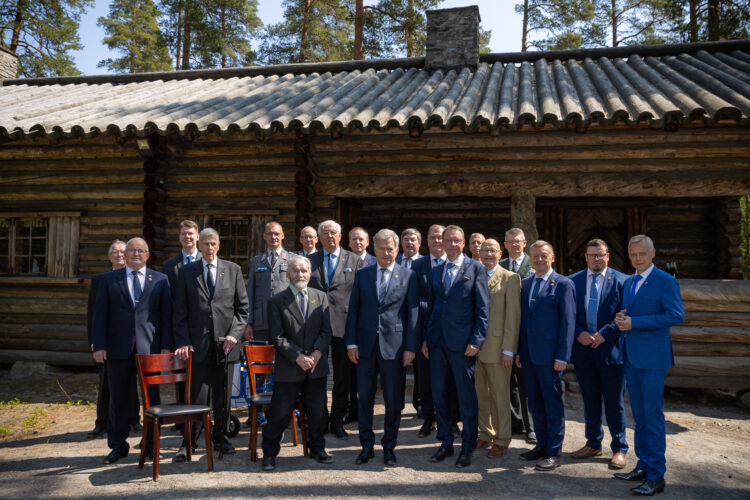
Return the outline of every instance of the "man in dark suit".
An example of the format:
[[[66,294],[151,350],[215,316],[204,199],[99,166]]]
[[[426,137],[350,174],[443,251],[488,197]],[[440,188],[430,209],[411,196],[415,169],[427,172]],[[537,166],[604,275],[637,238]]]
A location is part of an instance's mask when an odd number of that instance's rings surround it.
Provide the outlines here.
[[[95,311],[92,322],[94,358],[97,363],[107,362],[108,379],[110,395],[107,430],[108,444],[111,450],[103,463],[111,464],[126,456],[130,450],[127,441],[129,431],[129,420],[132,413],[132,379],[137,375],[134,353],[143,354],[169,353],[172,347],[171,315],[172,308],[167,275],[145,268],[150,254],[146,242],[141,238],[133,238],[126,244],[125,267],[108,273],[102,277],[96,291]],[[149,388],[149,398],[152,404],[160,404],[158,387]],[[144,444],[150,451],[151,443]]]
[[[615,323],[624,336],[623,347],[624,369],[632,412],[635,422],[635,451],[639,461],[630,473],[616,473],[615,478],[644,482],[639,486],[630,490],[639,495],[652,495],[665,489],[664,475],[666,471],[665,451],[666,445],[663,409],[663,394],[667,372],[674,363],[670,332],[670,328],[684,321],[684,308],[677,280],[669,274],[654,266],[655,249],[652,241],[647,235],[636,235],[629,240],[628,255],[636,273],[624,282],[621,310],[615,316]]]
[[[181,246],[181,251],[176,255],[168,259],[163,263],[162,268],[163,272],[168,276],[170,287],[173,291],[176,288],[179,272],[183,266],[201,258],[201,254],[197,248],[199,229],[198,224],[191,220],[183,220],[179,226],[179,239]]]
[[[93,430],[86,435],[90,439],[98,438],[106,433],[107,419],[109,408],[109,391],[106,361],[102,363],[97,363],[98,375],[97,408],[95,426]],[[92,275],[88,296],[87,323],[88,343],[93,354],[94,345],[92,323],[95,309],[96,291],[102,279],[108,272]],[[126,266],[125,258],[126,243],[120,240],[115,240],[108,249],[108,257],[114,271]],[[131,431],[142,430],[139,423],[140,417],[140,412],[137,387],[137,378],[133,377],[131,386],[132,410],[130,421]]]
[[[248,314],[248,301],[241,268],[234,263],[218,258],[220,243],[218,233],[212,228],[205,228],[200,232],[199,243],[202,259],[184,266],[179,274],[174,296],[174,315],[173,319],[176,353],[180,359],[187,359],[189,351],[193,351],[191,388],[190,395],[192,404],[207,405],[210,392],[215,422],[211,432],[214,446],[225,453],[233,453],[234,449],[226,437],[230,390],[234,364],[238,361],[240,348],[238,342],[244,331]],[[197,424],[192,426],[194,442],[202,426]],[[231,368],[224,374],[225,355]]]
[[[564,432],[564,410],[562,396],[562,375],[570,359],[575,323],[575,289],[571,280],[553,271],[554,251],[550,243],[540,240],[531,245],[530,258],[536,273],[522,280],[522,319],[516,365],[523,368],[524,380],[538,442],[534,449],[520,454],[523,460],[537,461],[535,469],[542,471],[553,470],[559,466]]]
[[[362,260],[362,267],[377,264],[377,258],[367,252],[367,248],[369,245],[369,234],[363,227],[355,227],[349,231],[349,247],[351,252]]]
[[[267,316],[269,298],[288,288],[287,270],[288,260],[291,255],[282,248],[284,233],[281,225],[276,220],[266,224],[263,235],[267,250],[251,259],[248,274],[247,294],[249,303],[249,313],[248,322],[245,329],[244,338],[250,340],[269,341],[270,337]]]
[[[300,237],[299,239],[302,246],[302,250],[297,253],[304,256],[309,257],[317,251],[317,246],[318,238],[316,230],[311,226],[305,226],[300,232]]]
[[[471,258],[477,261],[480,261],[480,250],[482,245],[486,238],[482,233],[472,233],[469,238],[468,245]]]
[[[533,421],[529,409],[522,371],[514,362],[511,373],[510,385],[511,395],[511,419],[513,432],[524,432],[528,443],[537,443],[533,425]],[[505,232],[504,246],[508,252],[508,257],[500,261],[500,266],[517,273],[522,279],[534,273],[529,257],[523,252],[527,242],[522,229],[518,228],[512,228]]]
[[[604,407],[611,438],[611,448],[613,455],[608,467],[621,470],[626,464],[627,443],[625,434],[626,428],[624,401],[625,378],[622,357],[622,336],[614,323],[614,319],[621,303],[623,283],[627,276],[609,267],[609,253],[607,244],[602,239],[593,239],[587,243],[585,254],[587,268],[570,276],[575,286],[576,310],[575,341],[572,348],[571,361],[575,366],[575,373],[584,403],[585,433],[587,441],[584,446],[571,454],[572,458],[583,459],[601,455],[603,434],[602,423],[602,402]]]
[[[356,364],[357,383],[359,390],[359,436],[362,449],[356,460],[357,465],[366,463],[374,454],[375,436],[372,427],[374,400],[377,387],[377,374],[380,374],[385,406],[384,435],[381,442],[383,447],[385,465],[396,466],[395,448],[401,419],[402,391],[406,365],[413,360],[418,347],[418,287],[415,273],[397,264],[395,260],[398,250],[398,235],[389,229],[382,229],[373,237],[377,265],[363,268],[356,273],[350,300],[346,326],[345,342],[350,360]]]
[[[289,259],[288,268],[289,285],[287,289],[271,298],[269,304],[269,324],[272,340],[276,350],[273,393],[267,423],[263,430],[262,448],[263,452],[262,467],[267,471],[275,469],[275,459],[279,452],[282,435],[289,423],[290,416],[301,392],[306,416],[310,457],[321,463],[332,463],[332,457],[325,452],[326,406],[326,384],[328,372],[327,350],[332,336],[328,298],[324,292],[307,287],[310,277],[310,261],[306,257],[294,255]]]
[[[408,228],[401,232],[401,247],[403,252],[396,257],[396,263],[408,269],[412,269],[412,267],[421,257],[419,252],[422,239],[421,234],[416,228]],[[419,372],[417,364],[417,357],[411,362],[414,377],[413,381],[412,404],[417,413],[418,418],[423,418],[421,406],[419,387]],[[404,383],[402,389],[402,412],[405,406],[406,377],[404,377]]]
[[[445,265],[434,268],[432,274],[432,310],[424,337],[423,354],[429,358],[433,400],[437,417],[437,437],[442,444],[430,460],[438,463],[453,454],[453,435],[451,431],[451,415],[449,406],[447,377],[452,374],[458,399],[458,409],[463,426],[461,452],[456,461],[456,467],[465,467],[471,464],[471,454],[477,446],[478,422],[478,405],[474,379],[474,367],[476,356],[484,343],[488,327],[489,315],[489,293],[485,267],[462,253],[466,242],[463,231],[459,226],[448,226],[443,232],[442,242],[447,258]]]
[[[354,366],[349,359],[343,338],[345,332],[346,318],[352,286],[353,286],[355,273],[362,265],[361,259],[340,247],[341,227],[336,221],[328,220],[321,223],[318,228],[319,237],[324,251],[315,253],[310,257],[311,265],[310,287],[325,292],[328,298],[330,319],[333,335],[331,342],[331,358],[333,369],[333,378],[332,401],[330,416],[330,428],[332,433],[342,440],[349,436],[342,425],[349,403],[350,387],[354,372]]]

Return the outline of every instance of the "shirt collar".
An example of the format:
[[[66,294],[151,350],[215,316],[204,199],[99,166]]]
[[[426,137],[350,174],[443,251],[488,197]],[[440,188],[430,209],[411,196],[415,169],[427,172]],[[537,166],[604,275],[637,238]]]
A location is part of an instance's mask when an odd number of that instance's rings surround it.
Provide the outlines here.
[[[593,276],[594,272],[589,269],[587,269],[587,279],[589,279]],[[605,276],[607,272],[608,268],[609,267],[605,267],[601,272],[597,273],[598,274],[602,276]]]
[[[431,254],[429,254],[430,261],[433,267],[440,264],[447,259],[447,255],[444,253],[438,258],[440,262],[437,264],[435,264],[435,261],[436,257],[435,257]]]
[[[642,273],[640,275],[644,281],[647,277],[648,277],[653,270],[654,269],[654,265],[652,262],[651,266]]]
[[[295,283],[290,282],[289,285],[290,290],[292,291],[295,297],[296,298],[299,293],[303,290],[307,290],[307,287],[301,290],[297,288],[294,284]]]
[[[395,267],[395,259],[394,261],[391,265],[386,268],[390,273],[392,273]],[[378,263],[378,271],[380,271],[382,269]]]
[[[358,255],[357,257],[364,262],[368,255],[369,254],[365,251],[362,255]]]
[[[460,253],[458,257],[453,261],[452,262],[447,260],[447,256],[445,261],[450,262],[456,266],[456,267],[460,267],[463,263],[464,262],[465,254],[461,253]]]
[[[329,252],[324,250],[324,257],[326,257],[327,258],[329,254],[333,254],[337,259],[339,256],[341,251],[341,247],[339,245],[334,252]]]
[[[545,281],[547,281],[552,273],[553,272],[553,268],[550,268],[541,278]],[[534,273],[534,277],[536,278],[539,277],[536,273]]]
[[[492,268],[493,269],[487,270],[488,275],[491,277],[495,272],[498,269],[499,265],[497,265]]]
[[[183,262],[187,256],[192,256],[194,261],[197,260],[197,248],[191,254],[187,254],[184,250],[181,250],[182,258]]]
[[[214,260],[210,262],[204,259],[202,259],[204,270],[208,268],[206,267],[210,264],[213,264],[215,268],[216,266],[217,268],[218,258],[214,258]]]
[[[126,265],[125,267],[126,271],[126,275],[132,275],[133,270],[134,271],[138,271],[140,274],[144,274],[145,276],[145,270],[146,266],[144,266],[139,269],[133,269]]]

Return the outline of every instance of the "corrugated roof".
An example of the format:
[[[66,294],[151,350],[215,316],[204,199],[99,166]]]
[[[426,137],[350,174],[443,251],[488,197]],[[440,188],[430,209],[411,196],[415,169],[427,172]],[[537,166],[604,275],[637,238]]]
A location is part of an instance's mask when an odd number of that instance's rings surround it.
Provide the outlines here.
[[[523,62],[504,62],[498,57],[484,57],[478,67],[426,69],[406,58],[403,67],[366,68],[367,61],[357,62],[361,68],[338,71],[241,74],[202,72],[203,79],[188,71],[184,79],[174,72],[133,81],[113,76],[108,83],[101,77],[58,79],[52,85],[16,80],[0,89],[0,137],[19,138],[30,135],[76,136],[106,134],[143,136],[152,133],[184,132],[229,134],[239,131],[269,133],[277,131],[332,131],[442,128],[475,131],[481,127],[514,129],[551,127],[584,129],[593,125],[614,125],[672,127],[693,121],[709,125],[726,121],[747,125],[750,121],[750,50],[700,51],[659,56],[597,57],[566,58],[556,51],[554,59],[530,52]],[[335,68],[334,64],[319,64],[320,69]]]

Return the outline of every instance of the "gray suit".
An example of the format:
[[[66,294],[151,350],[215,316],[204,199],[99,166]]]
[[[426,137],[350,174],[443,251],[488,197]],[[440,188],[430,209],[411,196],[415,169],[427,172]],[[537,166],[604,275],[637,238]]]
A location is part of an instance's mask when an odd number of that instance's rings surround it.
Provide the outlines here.
[[[247,292],[249,307],[249,314],[247,323],[253,326],[255,340],[261,340],[266,341],[270,340],[268,321],[268,302],[271,297],[288,288],[287,269],[289,254],[286,250],[282,249],[272,268],[268,258],[268,251],[262,253],[251,259],[248,273]]]
[[[204,261],[200,260],[186,265],[181,269],[173,296],[174,304],[173,328],[176,347],[192,345],[194,351],[191,390],[191,403],[206,405],[211,391],[214,415],[220,415],[229,404],[229,391],[224,399],[224,384],[230,385],[232,370],[224,378],[223,365],[217,357],[217,343],[219,338],[231,336],[238,340],[228,357],[230,364],[238,361],[241,344],[240,340],[247,322],[248,302],[241,269],[237,264],[216,258],[216,278],[214,294],[210,294],[204,275]],[[216,420],[212,435],[216,439],[223,435],[226,429],[226,421]],[[193,440],[201,426],[194,425]]]
[[[263,440],[262,444],[264,457],[276,457],[279,452],[279,443],[285,428],[289,425],[289,419],[301,390],[309,433],[308,442],[312,453],[323,451],[325,447],[324,435],[327,422],[325,413],[326,385],[328,370],[327,350],[332,335],[330,321],[328,299],[325,293],[308,287],[307,318],[303,318],[301,310],[290,287],[271,298],[269,302],[269,323],[271,336],[276,350],[273,394],[267,423],[263,430]],[[316,350],[320,351],[322,356],[312,373],[304,371],[296,364],[298,354],[309,355]]]

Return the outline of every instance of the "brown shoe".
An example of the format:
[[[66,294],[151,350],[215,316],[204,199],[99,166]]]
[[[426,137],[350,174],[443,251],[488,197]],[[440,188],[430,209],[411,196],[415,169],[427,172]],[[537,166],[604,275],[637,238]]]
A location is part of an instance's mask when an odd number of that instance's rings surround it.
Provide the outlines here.
[[[585,459],[602,455],[602,449],[595,449],[588,446],[585,446],[574,452],[570,455],[576,459]]]
[[[476,446],[475,451],[491,446],[492,444],[491,442],[485,441],[480,439],[480,440],[477,441],[477,445]]]
[[[627,465],[627,460],[625,454],[619,452],[615,453],[609,463],[608,467],[611,469],[622,469]]]
[[[505,448],[503,446],[497,445],[493,445],[490,449],[487,455],[488,457],[493,458],[498,458],[503,456],[505,452]]]

